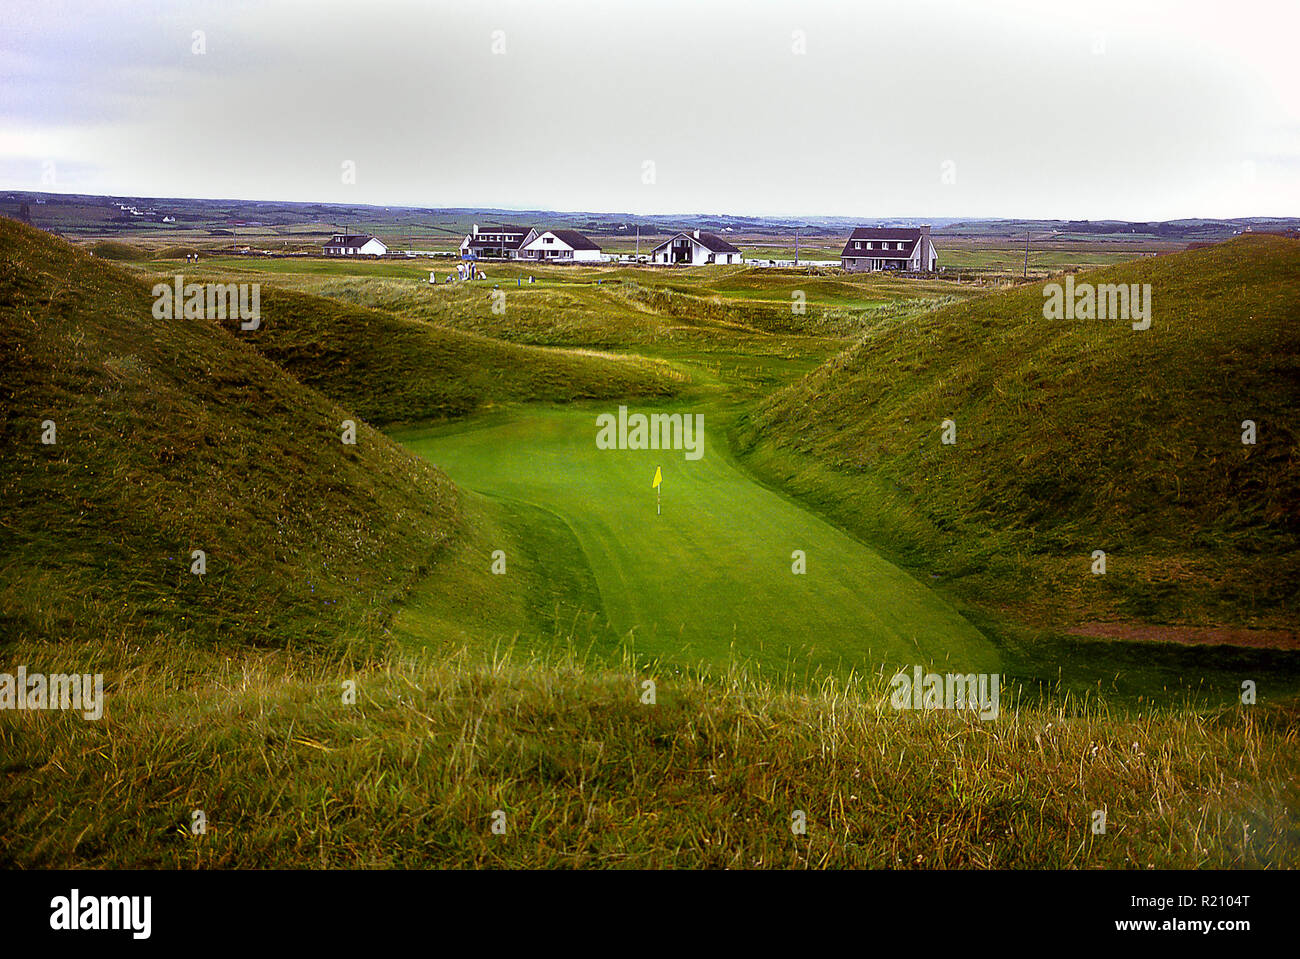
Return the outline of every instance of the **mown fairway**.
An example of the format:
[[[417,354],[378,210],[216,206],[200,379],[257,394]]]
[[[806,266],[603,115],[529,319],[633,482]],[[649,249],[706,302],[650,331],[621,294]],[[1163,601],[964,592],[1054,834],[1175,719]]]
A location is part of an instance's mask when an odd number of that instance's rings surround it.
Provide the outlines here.
[[[617,639],[632,636],[637,654],[679,665],[724,665],[733,657],[799,676],[811,671],[933,663],[959,671],[996,672],[999,662],[993,647],[937,595],[865,546],[790,501],[750,480],[729,458],[720,415],[704,408],[706,448],[703,458],[690,462],[682,451],[602,450],[596,447],[596,416],[617,407],[580,409],[531,408],[398,435],[399,440],[445,470],[458,485],[497,500],[514,516],[549,517],[568,529],[598,587],[600,610]],[[663,469],[663,514],[658,517],[651,482],[657,465]],[[572,571],[510,568],[508,559],[503,591],[512,575],[566,575]],[[792,551],[806,552],[807,574],[792,573]],[[555,562],[572,564],[573,554]],[[701,412],[695,404],[680,412]]]

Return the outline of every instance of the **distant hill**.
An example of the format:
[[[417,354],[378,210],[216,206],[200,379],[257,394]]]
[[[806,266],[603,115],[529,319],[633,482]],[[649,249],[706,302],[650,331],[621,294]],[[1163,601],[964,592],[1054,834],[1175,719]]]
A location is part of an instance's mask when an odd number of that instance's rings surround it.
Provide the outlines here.
[[[355,447],[341,443],[340,422],[356,415],[301,384],[236,336],[205,320],[155,320],[149,285],[121,268],[29,227],[0,218],[0,503],[0,633],[5,639],[206,642],[223,639],[284,646],[322,639],[345,641],[370,637],[408,585],[429,566],[460,524],[457,491],[442,474],[362,423]],[[206,553],[206,574],[191,574],[193,549]],[[46,420],[54,424],[53,445],[42,444]]]
[[[574,228],[598,238],[628,238],[640,230],[643,237],[666,236],[684,229],[703,229],[715,232],[792,237],[797,230],[805,240],[840,238],[859,225],[910,226],[926,223],[943,235],[1005,238],[1054,233],[1089,237],[1118,236],[1176,241],[1223,239],[1248,229],[1286,230],[1300,228],[1300,217],[1186,218],[1168,221],[1082,220],[908,215],[906,211],[845,209],[833,215],[776,216],[695,211],[671,214],[636,214],[625,211],[566,211],[465,207],[395,206],[262,200],[107,196],[22,191],[0,193],[0,213],[18,217],[25,204],[35,226],[93,235],[111,227],[115,235],[130,236],[141,230],[157,238],[163,215],[174,217],[174,228],[203,230],[206,237],[269,238],[280,244],[305,239],[318,244],[320,230],[350,228],[380,233],[393,249],[457,241],[475,222],[483,226],[504,222]],[[148,213],[136,217],[119,209],[119,203]]]
[[[773,397],[752,416],[742,436],[754,466],[973,602],[1060,625],[1105,618],[1140,622],[1296,626],[1300,618],[1300,479],[1295,414],[1300,402],[1300,243],[1274,236],[1248,236],[1210,248],[1079,274],[1075,282],[1151,284],[1151,329],[1135,332],[1126,320],[1044,319],[1042,283],[875,325],[860,343]],[[1091,575],[1093,550],[1107,552],[1106,575]],[[957,444],[940,443],[941,422],[955,421]],[[1258,444],[1242,445],[1242,422],[1257,423]]]

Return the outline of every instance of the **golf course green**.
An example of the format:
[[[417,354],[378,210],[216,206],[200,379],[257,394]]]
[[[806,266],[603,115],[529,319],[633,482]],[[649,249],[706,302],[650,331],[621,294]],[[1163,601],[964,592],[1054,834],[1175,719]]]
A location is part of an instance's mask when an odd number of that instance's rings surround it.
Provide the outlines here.
[[[788,499],[751,480],[729,455],[724,414],[701,405],[653,407],[653,412],[704,413],[704,454],[693,461],[682,450],[598,449],[597,416],[617,412],[617,405],[595,404],[576,407],[531,406],[492,413],[449,424],[395,433],[397,440],[445,471],[460,488],[482,495],[515,520],[563,524],[561,539],[575,543],[598,591],[596,614],[618,648],[632,642],[637,655],[682,666],[722,667],[737,660],[793,677],[852,669],[872,673],[916,663],[959,672],[995,672],[1001,664],[993,646],[937,594],[869,548]],[[502,588],[508,589],[512,574],[572,576],[573,550],[554,558],[557,568],[519,571],[508,554]],[[662,514],[656,514],[655,468],[662,469]],[[794,573],[796,549],[806,556],[806,573]],[[538,542],[556,542],[555,531],[536,530]],[[546,565],[545,551],[523,561]]]

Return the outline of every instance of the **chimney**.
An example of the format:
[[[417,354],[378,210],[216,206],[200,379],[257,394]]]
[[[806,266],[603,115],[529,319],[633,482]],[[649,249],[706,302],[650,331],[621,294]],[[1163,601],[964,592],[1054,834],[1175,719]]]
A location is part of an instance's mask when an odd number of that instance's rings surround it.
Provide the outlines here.
[[[929,236],[931,229],[931,224],[919,225],[919,232],[923,235]]]
[[[694,235],[694,239],[698,240],[700,236],[700,232],[699,229],[695,229],[693,235]]]
[[[472,235],[477,235],[479,231],[477,223],[472,224]]]

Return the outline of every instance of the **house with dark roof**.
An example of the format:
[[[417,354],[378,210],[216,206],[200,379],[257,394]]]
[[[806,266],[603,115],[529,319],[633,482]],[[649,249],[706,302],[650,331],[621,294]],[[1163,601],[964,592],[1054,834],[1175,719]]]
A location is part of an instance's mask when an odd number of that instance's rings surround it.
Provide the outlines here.
[[[651,263],[692,265],[742,263],[742,254],[738,248],[714,234],[694,230],[690,232],[679,232],[651,251]]]
[[[517,253],[517,258],[521,260],[533,260],[545,262],[600,262],[602,258],[600,247],[584,235],[574,230],[559,229],[544,231],[519,247]]]
[[[932,272],[936,269],[937,255],[931,239],[929,224],[913,228],[888,228],[862,227],[856,228],[846,242],[841,257],[842,268],[851,272],[890,270],[914,272]]]
[[[481,230],[478,225],[474,223],[471,233],[464,238],[460,248],[462,257],[497,259],[516,259],[519,249],[537,237],[537,232],[533,227],[505,224],[501,224]]]
[[[382,241],[370,234],[345,234],[335,234],[324,246],[325,255],[368,255],[381,256],[387,253],[387,247]]]

